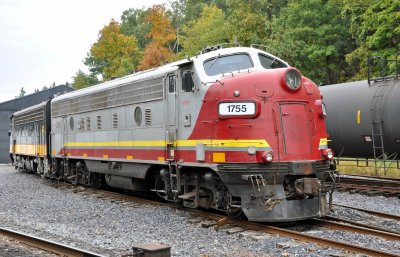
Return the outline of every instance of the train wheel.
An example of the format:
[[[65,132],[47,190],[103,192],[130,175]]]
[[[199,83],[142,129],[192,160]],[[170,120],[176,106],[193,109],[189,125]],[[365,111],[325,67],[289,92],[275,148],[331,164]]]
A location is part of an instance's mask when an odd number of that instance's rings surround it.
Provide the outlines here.
[[[78,169],[74,167],[72,169],[72,173],[70,177],[68,177],[68,180],[72,183],[70,184],[77,185],[79,181],[79,176]]]
[[[167,188],[166,189],[165,184],[160,174],[157,174],[155,180],[154,190],[157,194],[160,197],[166,200],[168,199]]]
[[[102,182],[102,174],[93,172],[89,172],[89,185],[92,187],[97,189],[101,187],[103,183]]]
[[[246,219],[246,217],[244,213],[241,208],[232,207],[230,208],[226,211],[226,212],[228,216],[234,219]]]

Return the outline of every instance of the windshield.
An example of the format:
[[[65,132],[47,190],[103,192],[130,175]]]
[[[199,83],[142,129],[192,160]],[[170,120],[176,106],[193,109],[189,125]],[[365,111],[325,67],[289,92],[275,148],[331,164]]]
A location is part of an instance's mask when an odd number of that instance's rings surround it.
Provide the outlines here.
[[[207,75],[211,76],[224,73],[242,69],[247,69],[253,67],[252,61],[251,60],[248,54],[242,53],[243,54],[238,54],[225,56],[221,56],[219,55],[204,62],[204,68]]]
[[[261,54],[259,54],[260,61],[263,68],[264,67],[265,69],[269,69],[282,68],[287,67],[287,65],[274,58],[272,58],[268,56]]]

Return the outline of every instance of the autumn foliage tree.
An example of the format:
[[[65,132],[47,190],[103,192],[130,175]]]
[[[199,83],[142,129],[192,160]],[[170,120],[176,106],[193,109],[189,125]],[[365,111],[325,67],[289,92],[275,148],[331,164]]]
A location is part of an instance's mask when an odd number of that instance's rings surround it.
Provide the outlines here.
[[[367,57],[378,56],[394,59],[400,48],[400,6],[397,0],[376,1],[372,0],[265,0],[172,0],[167,3],[168,9],[163,5],[155,5],[149,8],[125,10],[121,17],[121,24],[113,20],[100,31],[98,41],[93,44],[85,60],[90,69],[90,75],[76,73],[75,87],[80,87],[86,83],[92,83],[92,79],[101,74],[105,80],[131,73],[135,70],[143,70],[160,66],[166,62],[175,60],[179,56],[192,55],[209,45],[232,42],[236,39],[243,46],[254,44],[264,45],[267,51],[278,56],[301,70],[303,74],[319,84],[330,84],[353,80],[365,79],[367,74]],[[394,64],[389,63],[387,71],[393,73],[395,69]]]
[[[166,62],[172,60],[177,57],[170,49],[171,43],[175,41],[177,36],[176,30],[173,27],[170,20],[167,16],[165,7],[162,5],[154,5],[149,11],[145,19],[151,27],[150,32],[145,36],[152,41],[146,46],[142,60],[141,60],[138,68],[141,70],[149,69],[161,65]]]
[[[90,67],[90,71],[94,74],[101,74],[104,80],[108,80],[114,77],[119,77],[134,72],[141,57],[141,53],[138,47],[137,41],[135,37],[122,34],[119,23],[112,19],[109,24],[102,29],[99,34],[99,38],[97,42],[93,44],[84,62],[84,63]]]

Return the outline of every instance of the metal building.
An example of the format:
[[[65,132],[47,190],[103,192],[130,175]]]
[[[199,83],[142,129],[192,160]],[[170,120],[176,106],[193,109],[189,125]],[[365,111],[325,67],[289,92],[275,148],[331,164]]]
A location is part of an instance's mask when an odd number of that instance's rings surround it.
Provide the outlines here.
[[[18,98],[13,99],[5,102],[0,103],[0,163],[10,163],[11,161],[9,155],[9,137],[8,133],[10,129],[10,118],[11,114],[22,109],[35,105],[48,100],[52,98],[56,95],[63,94],[75,90],[68,86],[62,85],[54,87],[41,91]]]

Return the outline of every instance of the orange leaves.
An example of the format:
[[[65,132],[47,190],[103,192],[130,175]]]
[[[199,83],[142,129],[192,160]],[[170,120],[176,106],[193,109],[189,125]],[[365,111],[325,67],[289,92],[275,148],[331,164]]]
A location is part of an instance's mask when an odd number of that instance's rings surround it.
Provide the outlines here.
[[[170,19],[166,15],[166,11],[164,6],[160,5],[154,5],[150,10],[148,14],[144,19],[150,24],[151,28],[150,32],[145,36],[153,40],[146,46],[145,50],[144,55],[139,65],[139,69],[142,70],[153,68],[158,66],[162,64],[175,58],[176,55],[170,50],[168,46],[175,40],[177,36],[176,31],[171,24]]]
[[[159,45],[155,43],[151,43],[146,46],[146,47],[144,55],[138,67],[140,70],[144,70],[152,68],[157,67],[172,59],[174,55],[168,48]]]
[[[90,51],[85,59],[84,63],[89,66],[92,75],[102,75],[104,81],[129,74],[138,69],[143,70],[159,66],[167,62],[175,59],[176,55],[170,49],[177,37],[177,33],[171,23],[171,21],[167,14],[166,8],[162,5],[155,5],[141,14],[146,15],[141,18],[141,32],[145,28],[148,33],[144,35],[150,42],[145,46],[144,55],[138,46],[138,42],[135,36],[123,34],[119,23],[112,19],[108,25],[103,27],[99,33],[98,40],[91,47]],[[136,30],[135,25],[131,30]]]
[[[151,38],[153,42],[154,42],[161,46],[165,46],[172,41],[176,39],[176,30],[172,27],[170,19],[166,15],[166,10],[164,6],[160,5],[154,5],[150,10],[149,14],[145,18],[146,21],[150,23],[151,27],[150,31],[147,35],[147,37]]]

